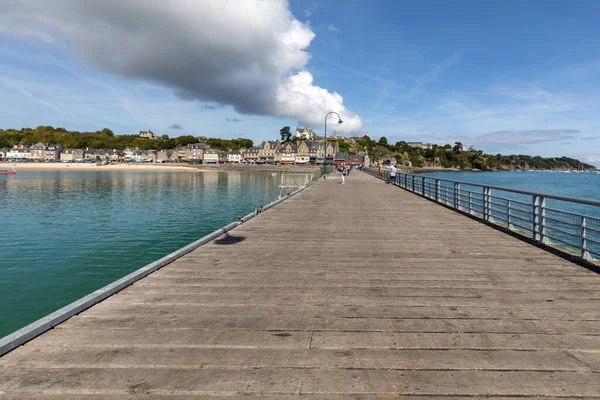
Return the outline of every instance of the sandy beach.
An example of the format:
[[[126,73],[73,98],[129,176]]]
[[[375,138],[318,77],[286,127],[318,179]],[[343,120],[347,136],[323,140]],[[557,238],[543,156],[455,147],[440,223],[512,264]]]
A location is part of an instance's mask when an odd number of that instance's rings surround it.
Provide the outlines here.
[[[95,170],[102,171],[154,171],[163,170],[197,172],[203,171],[201,169],[179,164],[124,164],[106,165],[98,166],[93,163],[18,163],[0,162],[0,170],[11,170],[14,168],[18,172],[21,170],[35,170],[39,171],[48,170],[64,170],[91,171]]]
[[[307,166],[256,165],[234,164],[206,165],[172,164],[156,164],[118,163],[114,165],[106,165],[98,166],[94,163],[20,163],[0,162],[0,170],[10,170],[14,167],[17,172],[25,170],[35,170],[39,171],[50,170],[67,170],[90,171],[94,170],[105,171],[163,171],[167,170],[176,171],[199,172],[214,172],[218,171],[225,172],[231,171],[276,172],[291,171],[311,172],[320,171],[321,167],[313,165]]]

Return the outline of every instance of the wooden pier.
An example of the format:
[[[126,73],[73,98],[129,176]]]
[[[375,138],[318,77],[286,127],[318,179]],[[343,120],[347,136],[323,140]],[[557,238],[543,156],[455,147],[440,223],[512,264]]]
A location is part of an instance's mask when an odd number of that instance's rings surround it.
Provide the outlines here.
[[[337,399],[438,398],[600,398],[600,275],[446,208],[357,171],[341,186],[336,178],[322,181],[147,277],[0,358],[0,399],[158,399],[162,400],[255,398],[289,400],[304,396],[313,400]]]

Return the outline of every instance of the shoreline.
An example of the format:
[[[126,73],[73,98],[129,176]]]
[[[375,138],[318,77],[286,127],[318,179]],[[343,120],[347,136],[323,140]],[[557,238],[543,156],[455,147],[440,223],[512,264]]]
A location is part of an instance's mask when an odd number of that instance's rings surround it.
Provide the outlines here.
[[[128,164],[121,164],[97,166],[92,163],[20,163],[0,162],[0,170],[5,169],[10,169],[14,168],[17,172],[25,170],[30,171],[53,171],[62,170],[85,171],[153,171],[166,170],[181,171],[198,172],[199,170],[195,168],[183,165],[139,164],[130,165]]]
[[[106,165],[98,166],[94,163],[22,163],[0,162],[0,170],[11,170],[14,168],[17,172],[22,171],[64,171],[68,170],[77,171],[171,171],[198,172],[218,172],[241,171],[253,171],[274,172],[293,171],[314,172],[322,168],[318,166],[292,166],[270,165],[227,164],[216,165],[191,164],[138,164],[118,163],[114,165]]]

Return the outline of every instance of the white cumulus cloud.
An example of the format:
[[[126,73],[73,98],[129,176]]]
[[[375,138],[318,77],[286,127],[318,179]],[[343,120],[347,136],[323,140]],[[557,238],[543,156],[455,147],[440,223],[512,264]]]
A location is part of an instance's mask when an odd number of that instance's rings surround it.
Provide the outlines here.
[[[321,127],[324,115],[329,111],[337,111],[345,121],[338,131],[361,131],[362,125],[361,118],[345,107],[342,96],[313,84],[313,77],[305,68],[310,58],[308,47],[315,36],[308,23],[302,23],[291,14],[287,0],[145,0],[114,0],[92,1],[66,0],[2,0],[0,4],[0,35],[13,35],[62,46],[66,43],[73,55],[99,70],[133,79],[143,79],[173,88],[179,96],[187,99],[231,105],[240,113],[275,116],[296,119],[302,126]]]

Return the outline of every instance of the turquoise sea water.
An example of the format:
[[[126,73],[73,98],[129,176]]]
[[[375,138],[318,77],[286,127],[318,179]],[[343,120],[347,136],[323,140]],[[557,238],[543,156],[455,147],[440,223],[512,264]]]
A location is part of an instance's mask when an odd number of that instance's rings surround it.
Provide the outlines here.
[[[113,281],[235,220],[237,215],[244,215],[277,198],[279,177],[266,172],[196,172],[144,171],[140,172],[120,171],[22,171],[15,178],[0,177],[0,322],[0,338]]]

